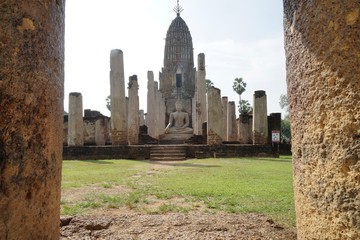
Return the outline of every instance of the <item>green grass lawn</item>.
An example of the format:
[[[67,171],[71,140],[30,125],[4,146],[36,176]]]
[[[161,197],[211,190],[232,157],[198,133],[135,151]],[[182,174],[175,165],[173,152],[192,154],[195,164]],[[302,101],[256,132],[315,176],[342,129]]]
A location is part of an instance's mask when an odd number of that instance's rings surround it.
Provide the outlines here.
[[[292,179],[291,156],[277,158],[242,158],[220,159],[200,159],[181,161],[175,163],[121,160],[81,161],[63,161],[62,194],[73,191],[88,192],[79,199],[73,200],[62,199],[62,214],[83,214],[95,208],[117,208],[124,207],[148,213],[163,213],[172,211],[185,212],[200,209],[210,212],[222,211],[232,213],[255,213],[267,215],[280,223],[290,226],[295,226],[295,220]],[[118,191],[119,187],[128,189],[126,191]],[[155,201],[161,202],[153,207]],[[181,203],[173,199],[182,199]],[[96,189],[93,191],[85,191],[92,188]]]

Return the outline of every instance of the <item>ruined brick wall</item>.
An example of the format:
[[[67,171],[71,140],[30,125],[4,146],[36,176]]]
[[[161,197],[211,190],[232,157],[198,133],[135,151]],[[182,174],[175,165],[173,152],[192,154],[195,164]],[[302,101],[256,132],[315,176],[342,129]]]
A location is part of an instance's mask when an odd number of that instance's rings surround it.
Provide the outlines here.
[[[95,118],[85,118],[83,119],[84,141],[84,145],[96,145],[95,140],[95,124],[97,119]]]
[[[284,18],[286,49],[288,94],[290,103],[290,114],[293,136],[292,143],[295,197],[297,220],[298,239],[360,239],[360,93],[360,2],[356,0],[336,0],[330,1],[316,0],[312,1],[284,0]]]
[[[65,1],[29,1],[9,0],[0,2],[0,132],[0,239],[59,239],[60,189],[61,175],[63,116],[64,44],[64,11]]]

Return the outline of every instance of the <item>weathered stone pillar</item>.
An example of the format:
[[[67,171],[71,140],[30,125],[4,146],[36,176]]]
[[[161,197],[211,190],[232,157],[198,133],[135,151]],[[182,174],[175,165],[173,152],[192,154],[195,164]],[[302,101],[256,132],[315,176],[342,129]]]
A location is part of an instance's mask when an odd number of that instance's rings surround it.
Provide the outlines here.
[[[227,134],[228,136],[228,97],[223,97],[221,98],[222,112],[222,129],[221,136],[223,140],[224,141],[228,141]]]
[[[141,126],[145,125],[145,117],[144,110],[139,110],[139,126]]]
[[[234,101],[230,101],[228,104],[228,118],[227,116],[228,121],[227,126],[228,126],[227,131],[228,129],[227,136],[228,141],[236,141],[237,139],[237,130],[236,115],[236,111],[235,102]]]
[[[0,9],[0,135],[0,239],[59,239],[60,191],[62,152],[63,110],[64,52],[64,1],[31,1],[1,0]]]
[[[104,116],[103,118],[96,119],[95,126],[95,144],[98,146],[102,146],[106,144],[107,120]]]
[[[148,133],[151,137],[155,138],[156,121],[155,116],[156,107],[155,102],[155,88],[154,83],[155,85],[154,79],[154,75],[152,71],[148,71],[147,76],[148,80],[148,84],[147,86],[148,90],[147,95],[147,108],[146,121],[148,128]]]
[[[261,90],[257,91],[255,91],[253,98],[253,144],[267,144],[268,142],[268,133],[267,112],[267,101],[266,92]]]
[[[161,92],[158,89],[158,83],[156,80],[154,83],[155,103],[153,108],[154,110],[154,123],[155,129],[154,134],[155,138],[159,138],[159,135],[163,134],[165,129],[165,118],[166,108],[164,100],[163,100]]]
[[[285,49],[286,53],[288,93],[290,105],[290,114],[292,133],[292,143],[295,201],[297,221],[297,233],[299,239],[360,239],[360,94],[360,4],[358,0],[310,1],[284,0]]]
[[[201,135],[202,135],[202,124],[207,121],[206,95],[206,80],[205,82],[206,74],[205,57],[204,53],[200,53],[198,56],[198,66],[196,82],[196,95],[195,108],[192,109],[195,113],[196,117],[193,124],[194,128],[194,134]]]
[[[160,98],[159,107],[159,133],[160,135],[165,133],[166,121],[166,107],[164,99],[162,96],[161,92],[159,90],[159,100]]]
[[[242,114],[239,116],[238,123],[238,141],[242,144],[250,144],[253,142],[252,137],[252,118],[250,115],[246,114]]]
[[[83,146],[84,144],[84,131],[83,112],[83,108],[82,97],[81,93],[75,92],[73,92],[69,94],[68,127],[68,146]]]
[[[129,98],[128,111],[128,143],[131,144],[138,144],[139,134],[139,102],[138,89],[139,87],[137,77],[138,76],[134,75],[129,78],[129,87],[128,94]]]
[[[110,94],[111,102],[111,140],[113,145],[127,145],[127,115],[125,95],[124,69],[123,58],[123,53],[120,49],[115,49],[111,51],[110,58],[111,71],[110,72],[110,86],[111,96]]]
[[[217,145],[222,144],[222,140],[221,136],[223,128],[223,118],[221,98],[221,91],[215,87],[211,87],[208,91],[207,97],[208,107],[207,111],[208,111],[207,133],[207,144],[210,145]]]

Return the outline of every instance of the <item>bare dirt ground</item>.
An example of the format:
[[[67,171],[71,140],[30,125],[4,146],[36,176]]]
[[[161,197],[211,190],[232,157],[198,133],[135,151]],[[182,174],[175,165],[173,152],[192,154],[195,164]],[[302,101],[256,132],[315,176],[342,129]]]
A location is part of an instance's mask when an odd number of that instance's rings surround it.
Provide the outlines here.
[[[212,214],[200,212],[180,213],[171,213],[156,215],[143,214],[129,211],[125,212],[120,210],[105,210],[89,215],[70,217],[62,217],[61,240],[70,239],[79,239],[88,240],[92,239],[145,240],[179,239],[186,240],[213,240],[217,239],[236,240],[246,239],[257,240],[263,239],[270,240],[280,239],[289,240],[296,239],[296,232],[294,228],[285,228],[275,223],[270,219],[264,216],[253,214],[226,214],[222,213]]]
[[[197,209],[186,213],[148,214],[129,209],[125,207],[118,209],[102,209],[92,210],[89,214],[78,216],[61,216],[61,240],[91,240],[95,239],[114,240],[214,240],[275,240],[279,239],[288,240],[296,240],[296,229],[281,226],[268,217],[262,215],[250,214],[208,213],[200,202]],[[69,190],[62,193],[62,198],[68,201],[72,201],[81,199],[89,193],[100,191],[107,194],[118,193],[125,193],[132,190],[122,186],[117,186],[109,189],[97,187],[88,187],[79,189]],[[167,200],[157,200],[149,198],[150,203],[147,208],[155,207]],[[172,162],[165,164],[155,165],[153,171],[163,168],[168,168],[172,167]],[[184,206],[187,204],[184,199],[179,198],[175,199],[171,199],[171,202]],[[146,174],[153,174],[149,172]]]

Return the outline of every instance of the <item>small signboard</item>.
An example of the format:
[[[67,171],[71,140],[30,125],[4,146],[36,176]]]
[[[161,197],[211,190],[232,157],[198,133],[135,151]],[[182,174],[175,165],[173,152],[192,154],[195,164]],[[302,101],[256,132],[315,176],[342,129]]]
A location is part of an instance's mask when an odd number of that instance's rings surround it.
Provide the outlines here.
[[[273,130],[272,133],[272,142],[275,143],[279,143],[280,141],[280,131],[277,130]]]

